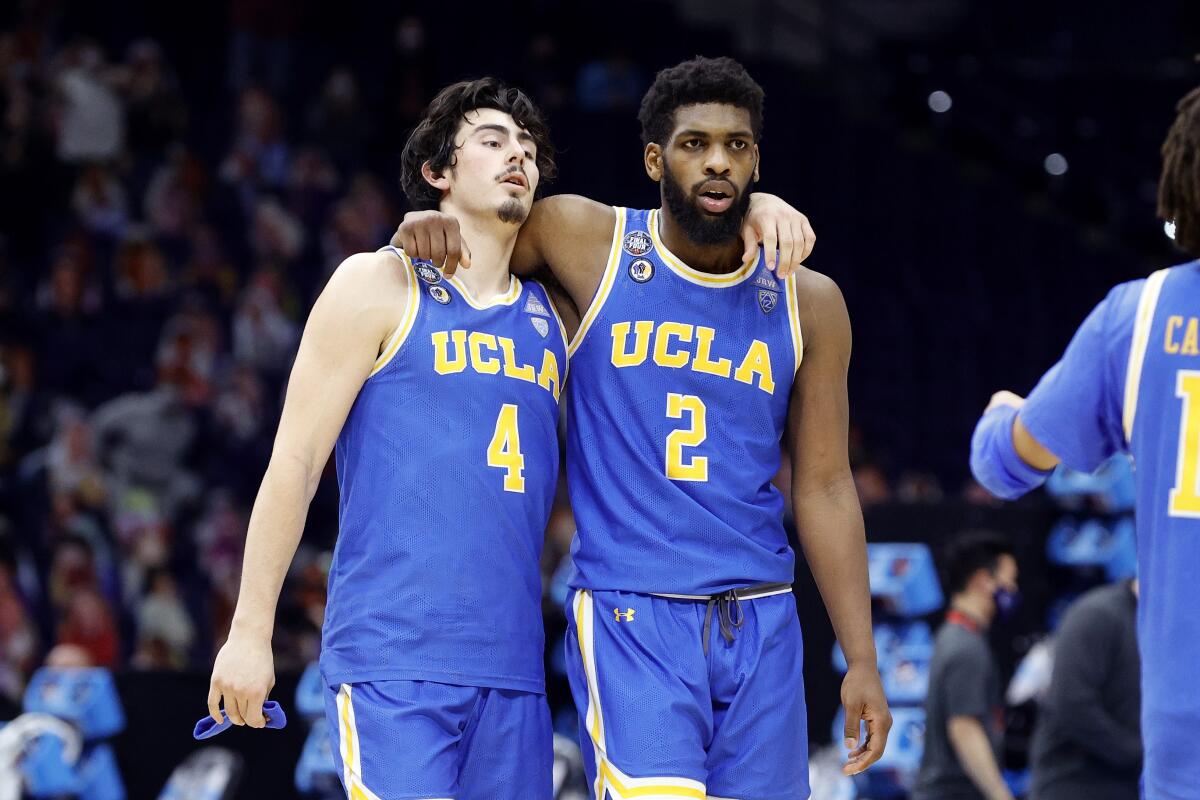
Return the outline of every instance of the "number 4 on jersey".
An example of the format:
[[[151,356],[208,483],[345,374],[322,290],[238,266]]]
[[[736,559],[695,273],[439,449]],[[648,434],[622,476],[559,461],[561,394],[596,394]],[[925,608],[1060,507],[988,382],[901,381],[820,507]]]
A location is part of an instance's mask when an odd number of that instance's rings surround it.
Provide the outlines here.
[[[495,431],[487,451],[487,465],[505,470],[503,486],[504,491],[520,493],[524,493],[524,457],[520,449],[520,443],[518,423],[518,407],[514,404],[503,404],[497,419]]]

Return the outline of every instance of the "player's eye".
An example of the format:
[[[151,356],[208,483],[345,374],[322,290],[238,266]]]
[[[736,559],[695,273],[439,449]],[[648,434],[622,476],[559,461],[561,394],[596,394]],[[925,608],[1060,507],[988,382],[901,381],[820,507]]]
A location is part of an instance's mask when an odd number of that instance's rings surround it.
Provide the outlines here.
[[[748,147],[748,143],[744,140],[738,139],[734,139],[736,140],[731,140],[730,145],[731,149],[738,151],[744,150]]]
[[[534,159],[534,155],[529,151],[527,149],[524,153],[525,158],[532,160]]]
[[[495,139],[489,139],[484,141],[485,146],[494,146],[499,149],[501,143]]]
[[[699,139],[689,139],[684,142],[684,147],[688,149],[697,149],[703,146],[703,141]]]

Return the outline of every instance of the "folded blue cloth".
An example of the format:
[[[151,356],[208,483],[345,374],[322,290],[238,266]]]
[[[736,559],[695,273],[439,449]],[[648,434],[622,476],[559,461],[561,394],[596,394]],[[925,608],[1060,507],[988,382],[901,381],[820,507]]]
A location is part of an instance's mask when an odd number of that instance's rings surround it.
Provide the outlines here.
[[[206,716],[197,722],[194,728],[193,735],[195,739],[200,740],[209,738],[218,734],[229,728],[233,724],[226,713],[222,710],[223,721],[219,724],[210,716]],[[262,711],[266,721],[266,728],[280,729],[285,727],[287,722],[286,716],[280,705],[275,701],[269,700],[263,703]]]

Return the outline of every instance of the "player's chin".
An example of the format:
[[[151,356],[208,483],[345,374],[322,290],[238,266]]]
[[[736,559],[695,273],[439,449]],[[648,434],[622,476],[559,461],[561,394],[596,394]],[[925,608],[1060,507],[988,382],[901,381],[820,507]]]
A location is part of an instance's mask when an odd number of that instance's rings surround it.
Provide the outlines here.
[[[527,217],[529,212],[529,205],[521,198],[510,197],[500,203],[497,209],[497,217],[502,222],[519,225],[523,223]]]

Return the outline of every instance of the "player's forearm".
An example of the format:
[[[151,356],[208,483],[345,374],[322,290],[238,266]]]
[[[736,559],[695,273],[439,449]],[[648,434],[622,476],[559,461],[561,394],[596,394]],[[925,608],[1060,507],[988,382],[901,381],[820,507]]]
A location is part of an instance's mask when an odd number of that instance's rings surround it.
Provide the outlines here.
[[[987,800],[1012,800],[1013,796],[1003,779],[988,737],[982,725],[978,720],[968,717],[954,717],[948,723],[948,738],[966,774]]]
[[[287,571],[302,535],[309,505],[316,488],[320,473],[298,459],[275,453],[266,471],[252,511],[247,534],[238,602],[233,621],[233,628],[238,632],[269,639],[272,633],[278,599]]]
[[[801,483],[793,486],[793,502],[798,538],[828,612],[839,642],[850,664],[865,663],[876,666],[876,654],[873,637],[864,524],[852,477],[847,475],[818,487],[808,487]]]

